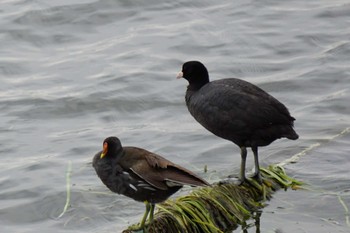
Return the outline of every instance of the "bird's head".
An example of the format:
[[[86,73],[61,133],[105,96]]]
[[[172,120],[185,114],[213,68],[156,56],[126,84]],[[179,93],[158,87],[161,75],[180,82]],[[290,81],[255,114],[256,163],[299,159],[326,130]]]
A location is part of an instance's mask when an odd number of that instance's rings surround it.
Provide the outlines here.
[[[108,157],[119,154],[119,152],[123,150],[120,140],[116,137],[112,136],[105,139],[103,143],[103,148],[102,152],[100,156],[101,159],[105,157]]]
[[[199,89],[203,86],[209,82],[209,76],[208,72],[206,68],[201,62],[197,61],[189,61],[184,63],[182,67],[182,71],[177,75],[177,78],[183,78],[187,80],[192,88]]]

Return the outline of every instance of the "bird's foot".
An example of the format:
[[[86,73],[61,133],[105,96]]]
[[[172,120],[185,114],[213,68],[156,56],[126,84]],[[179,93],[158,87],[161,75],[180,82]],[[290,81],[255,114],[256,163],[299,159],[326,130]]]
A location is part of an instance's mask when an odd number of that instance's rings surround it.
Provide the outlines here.
[[[260,173],[255,173],[251,178],[258,182],[260,185],[263,183],[262,177],[261,177]]]
[[[253,187],[261,191],[262,193],[261,201],[262,200],[266,200],[266,192],[263,182],[265,183],[265,180],[262,179],[260,175],[261,174],[254,174],[254,176],[247,178],[246,177],[240,178],[235,177],[231,175],[217,183],[220,185],[224,185],[231,184],[239,186],[252,187]]]
[[[252,186],[259,187],[263,184],[263,181],[259,173],[258,174],[254,174],[252,177],[248,178],[245,177],[241,178],[236,177],[232,175],[230,175],[226,178],[222,180],[218,183],[219,185],[226,184],[234,184],[238,186],[240,185],[247,184]]]
[[[242,184],[244,182],[242,181],[238,178],[233,176],[234,175],[229,175],[228,177],[218,182],[219,185],[229,184],[233,184],[238,186]]]
[[[128,227],[128,230],[134,233],[141,233],[145,232],[144,229],[145,228],[143,225],[143,228],[139,222],[138,224],[134,224]]]

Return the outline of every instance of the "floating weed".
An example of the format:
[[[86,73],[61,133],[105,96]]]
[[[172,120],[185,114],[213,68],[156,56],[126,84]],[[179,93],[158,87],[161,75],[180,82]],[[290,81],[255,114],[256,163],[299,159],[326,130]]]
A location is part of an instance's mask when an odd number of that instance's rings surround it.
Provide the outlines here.
[[[340,194],[336,195],[338,196],[338,199],[340,203],[343,207],[345,212],[345,217],[347,226],[350,228],[350,221],[349,214],[349,210],[347,206],[343,200]]]
[[[265,206],[264,201],[270,199],[275,191],[279,189],[298,188],[302,185],[302,182],[296,180],[286,175],[285,170],[279,166],[274,165],[267,168],[261,168],[262,185],[252,178],[240,185],[236,185],[231,183],[219,184],[215,184],[210,187],[198,188],[194,190],[186,196],[180,197],[175,200],[168,200],[163,203],[158,205],[158,211],[155,215],[153,221],[147,225],[145,232],[170,233],[218,233],[231,232],[240,224],[244,224],[247,219],[253,218],[255,213]],[[125,230],[125,233],[133,231]]]

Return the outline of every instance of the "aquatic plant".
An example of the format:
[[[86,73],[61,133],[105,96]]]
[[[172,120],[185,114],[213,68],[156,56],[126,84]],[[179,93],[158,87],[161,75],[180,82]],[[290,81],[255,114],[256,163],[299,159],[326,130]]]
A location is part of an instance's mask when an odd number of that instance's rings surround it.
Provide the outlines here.
[[[197,188],[187,195],[178,198],[174,200],[168,200],[163,203],[158,205],[158,211],[154,216],[154,220],[146,226],[145,232],[170,233],[186,232],[195,233],[211,233],[232,232],[239,224],[243,224],[248,219],[253,217],[254,213],[265,206],[265,201],[270,199],[275,191],[279,189],[298,189],[302,183],[288,176],[282,166],[272,165],[267,168],[260,168],[263,181],[262,185],[254,179],[250,179],[241,185],[237,185],[232,183],[217,183],[210,187]],[[126,233],[134,232],[128,229],[122,232]]]

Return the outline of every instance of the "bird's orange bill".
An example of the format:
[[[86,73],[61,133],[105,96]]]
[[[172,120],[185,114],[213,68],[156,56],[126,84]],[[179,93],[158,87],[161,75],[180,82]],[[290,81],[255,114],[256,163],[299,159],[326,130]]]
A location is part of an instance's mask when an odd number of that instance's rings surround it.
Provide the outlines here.
[[[106,141],[103,145],[103,150],[100,156],[101,159],[107,154],[108,150],[108,144]]]

